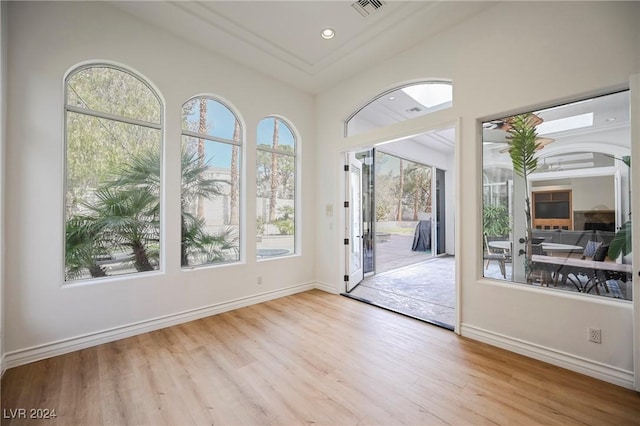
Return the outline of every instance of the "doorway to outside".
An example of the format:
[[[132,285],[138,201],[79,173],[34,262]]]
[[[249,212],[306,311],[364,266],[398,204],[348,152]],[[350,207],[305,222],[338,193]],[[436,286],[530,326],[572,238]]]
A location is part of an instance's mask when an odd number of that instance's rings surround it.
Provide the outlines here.
[[[348,226],[348,269],[345,295],[381,307],[453,330],[455,322],[455,265],[453,241],[454,206],[450,205],[455,198],[447,193],[447,182],[452,187],[454,156],[453,151],[454,129],[447,129],[407,140],[380,145],[373,149],[348,154],[347,183],[348,205],[346,218]],[[436,150],[437,145],[428,143],[428,139],[451,140],[451,144]]]

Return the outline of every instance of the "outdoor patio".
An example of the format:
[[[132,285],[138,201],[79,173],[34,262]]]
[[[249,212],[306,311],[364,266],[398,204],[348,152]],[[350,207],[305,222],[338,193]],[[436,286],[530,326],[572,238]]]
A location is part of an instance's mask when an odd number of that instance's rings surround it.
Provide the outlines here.
[[[376,263],[377,273],[367,278],[352,291],[350,295],[371,304],[452,329],[455,323],[455,256],[432,257],[431,252],[417,252],[411,251],[413,235],[391,234],[387,241],[379,242],[376,247],[377,253]],[[498,279],[503,279],[497,262],[492,262],[485,272],[485,276]],[[511,265],[507,265],[508,278],[511,273]]]
[[[414,236],[392,233],[383,241],[379,241],[376,247],[377,252],[376,263],[377,274],[367,278],[351,292],[352,296],[372,304],[449,328],[455,323],[455,273],[453,256],[433,258],[430,251],[422,252],[411,251]]]

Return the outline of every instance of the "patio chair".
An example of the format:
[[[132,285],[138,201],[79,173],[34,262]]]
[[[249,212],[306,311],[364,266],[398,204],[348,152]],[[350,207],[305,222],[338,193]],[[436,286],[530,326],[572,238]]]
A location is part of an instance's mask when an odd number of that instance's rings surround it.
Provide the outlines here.
[[[496,249],[489,247],[489,239],[493,237],[487,237],[485,233],[484,237],[485,249],[484,257],[485,263],[485,270],[487,270],[491,261],[495,261],[499,264],[500,272],[506,280],[506,263],[511,262],[511,250]]]

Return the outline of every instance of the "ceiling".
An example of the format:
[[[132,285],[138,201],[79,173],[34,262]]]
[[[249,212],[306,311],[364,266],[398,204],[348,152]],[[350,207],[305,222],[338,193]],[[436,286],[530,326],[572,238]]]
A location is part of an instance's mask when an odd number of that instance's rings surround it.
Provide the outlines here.
[[[392,0],[300,1],[119,1],[110,3],[124,11],[206,49],[292,85],[308,93],[316,94],[360,73],[481,12],[497,3],[493,1],[396,1]],[[367,118],[375,128],[416,115],[410,109],[421,105],[399,93],[397,101]],[[414,141],[448,154],[453,152],[455,137],[453,129],[417,136]],[[335,29],[335,37],[327,41],[321,37],[321,31],[328,27]]]
[[[545,146],[536,156],[540,159],[538,172],[580,169],[596,167],[612,166],[614,162],[612,155],[593,152],[596,146],[605,146],[613,153],[617,147],[627,151],[630,147],[630,130],[629,91],[615,93],[558,106],[534,112],[544,120],[536,129],[539,137],[552,139],[551,143]],[[492,156],[500,155],[508,157],[507,132],[498,127],[503,119],[483,123],[483,146],[485,155]]]
[[[396,1],[392,0],[268,1],[114,1],[113,6],[219,55],[225,56],[240,64],[257,70],[311,94],[317,94],[382,62],[495,5],[499,1]],[[365,117],[374,128],[416,116],[415,107],[421,105],[399,92],[394,94],[396,100],[390,104],[387,98],[381,98],[378,105]],[[455,135],[452,129],[417,136],[414,141],[444,153],[453,153]],[[571,109],[596,108],[596,117],[622,116],[617,110],[621,106],[609,104],[603,99],[588,105],[577,105]],[[335,30],[336,36],[329,40],[321,39],[320,32],[328,26]],[[612,123],[598,119],[593,126],[603,130],[613,124],[620,126],[624,119]],[[555,114],[568,114],[565,109],[546,113],[545,120],[553,120]],[[556,140],[581,131],[552,135]],[[504,132],[500,133],[494,144],[504,143]],[[485,143],[491,140],[485,128]]]
[[[410,1],[352,0],[348,1],[168,1],[164,2],[132,1],[112,2],[114,6],[193,43],[278,79],[309,93],[316,94],[379,63],[488,8],[497,2],[471,1]],[[320,32],[327,27],[335,29],[335,37],[329,40],[321,39]]]

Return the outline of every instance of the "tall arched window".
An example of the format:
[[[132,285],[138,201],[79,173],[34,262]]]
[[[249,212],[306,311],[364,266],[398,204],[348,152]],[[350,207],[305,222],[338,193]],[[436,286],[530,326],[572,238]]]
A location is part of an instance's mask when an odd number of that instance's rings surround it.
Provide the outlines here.
[[[241,197],[240,172],[242,141],[242,131],[239,119],[227,105],[212,98],[203,96],[190,99],[182,107],[182,154],[181,229],[182,233],[181,246],[181,266],[189,267],[238,261],[240,257],[240,207]]]
[[[79,67],[69,73],[65,80],[65,163],[65,277],[67,281],[158,270],[161,240],[160,229],[160,201],[162,125],[163,105],[158,95],[142,78],[127,70],[108,64],[92,64]]]
[[[297,173],[296,158],[296,138],[291,128],[282,118],[271,116],[259,121],[257,132],[257,253],[258,259],[291,254],[296,252],[295,242],[296,238],[296,177]]]
[[[426,81],[400,86],[383,92],[352,115],[346,122],[345,136],[351,136],[377,128],[388,126],[394,123],[407,120],[452,107],[453,99],[453,87],[450,82],[440,81]]]

